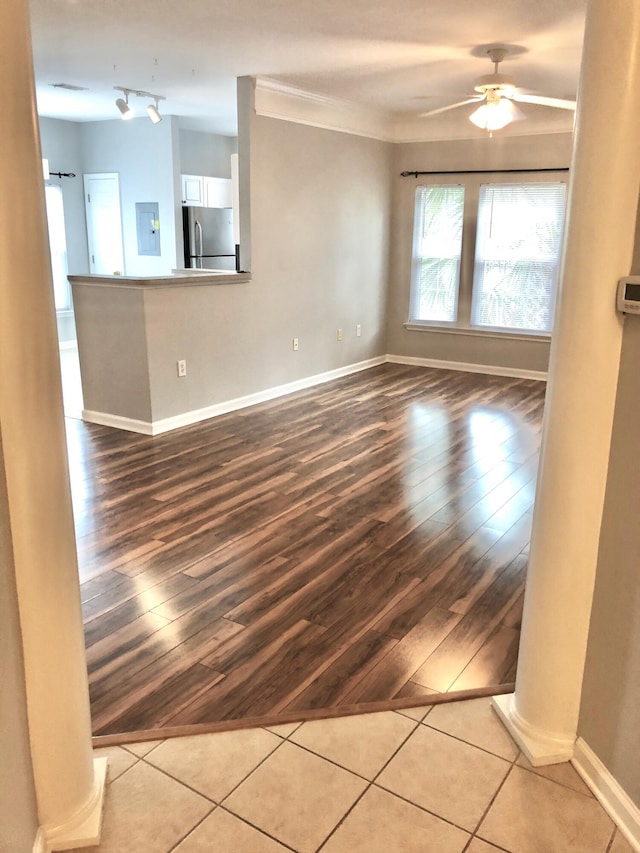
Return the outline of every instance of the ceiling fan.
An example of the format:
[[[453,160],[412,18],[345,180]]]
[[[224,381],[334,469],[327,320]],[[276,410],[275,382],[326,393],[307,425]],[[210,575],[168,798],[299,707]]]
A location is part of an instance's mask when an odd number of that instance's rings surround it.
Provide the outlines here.
[[[476,82],[474,88],[478,95],[459,102],[422,113],[420,117],[429,117],[473,103],[483,103],[468,117],[475,125],[490,132],[501,129],[511,122],[525,118],[524,114],[514,102],[534,104],[575,111],[576,101],[526,94],[516,87],[514,77],[499,73],[499,65],[508,53],[505,47],[494,47],[487,50],[487,54],[494,64],[494,72],[479,78]]]

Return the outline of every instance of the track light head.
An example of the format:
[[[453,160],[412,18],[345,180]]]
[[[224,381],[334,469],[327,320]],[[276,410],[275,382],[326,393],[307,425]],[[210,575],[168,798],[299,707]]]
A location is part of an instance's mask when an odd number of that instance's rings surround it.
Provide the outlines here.
[[[134,95],[140,98],[148,98],[154,101],[156,104],[149,104],[146,109],[149,116],[153,124],[157,124],[162,121],[158,106],[160,100],[165,100],[164,96],[151,93],[146,91],[119,86],[113,88],[123,93],[124,97],[118,97],[115,103],[123,119],[130,119],[134,117],[134,112],[129,104],[129,96]]]
[[[134,113],[128,103],[128,92],[125,92],[125,98],[118,98],[115,103],[117,107],[121,114],[122,120],[128,120],[134,117]]]
[[[159,113],[158,108],[158,99],[155,99],[155,105],[151,104],[147,105],[147,112],[153,124],[156,124],[162,121],[162,117]]]

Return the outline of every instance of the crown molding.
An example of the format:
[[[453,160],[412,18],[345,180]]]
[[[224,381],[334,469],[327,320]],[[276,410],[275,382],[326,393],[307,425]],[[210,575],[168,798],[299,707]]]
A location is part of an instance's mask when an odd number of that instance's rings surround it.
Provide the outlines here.
[[[457,122],[454,126],[435,121],[427,123],[418,116],[396,115],[392,122],[389,135],[389,141],[400,143],[410,143],[473,140],[482,142],[490,138],[487,132],[476,128],[469,122]],[[532,119],[522,122],[515,122],[495,133],[495,138],[530,137],[573,134],[573,113],[569,119],[564,115],[558,116],[555,121],[544,121]]]
[[[257,115],[263,116],[384,141],[394,141],[389,137],[391,116],[383,111],[371,109],[349,101],[331,98],[294,87],[267,78],[257,78],[255,90],[255,110]]]
[[[404,143],[478,139],[486,139],[486,133],[475,128],[467,122],[435,121],[426,121],[417,116],[366,107],[351,101],[333,98],[288,85],[275,80],[258,77],[255,86],[255,111],[258,115],[393,143]],[[573,116],[565,116],[563,111],[555,111],[563,114],[554,116],[554,121],[531,120],[512,124],[500,132],[500,136],[535,136],[545,134],[572,132]]]

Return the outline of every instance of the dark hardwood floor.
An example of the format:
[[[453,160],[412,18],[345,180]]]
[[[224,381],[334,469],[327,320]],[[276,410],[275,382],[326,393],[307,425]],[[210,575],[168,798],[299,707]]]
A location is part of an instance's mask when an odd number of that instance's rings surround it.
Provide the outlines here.
[[[355,709],[414,704],[435,694],[501,685],[514,681],[545,385],[541,382],[387,365],[264,404],[153,438],[67,420],[94,733],[101,735],[260,719],[282,720]]]

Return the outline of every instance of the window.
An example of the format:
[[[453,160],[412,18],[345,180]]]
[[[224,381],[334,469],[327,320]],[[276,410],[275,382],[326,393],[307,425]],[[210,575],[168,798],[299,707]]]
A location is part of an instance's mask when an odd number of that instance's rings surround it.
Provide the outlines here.
[[[70,287],[67,277],[67,255],[62,192],[61,188],[55,185],[45,185],[45,196],[54,294],[55,305],[56,311],[71,311],[71,294]]]
[[[456,185],[419,187],[416,194],[409,322],[424,326],[440,326],[506,333],[549,334],[552,328],[565,205],[565,187],[563,183],[481,184],[470,179],[466,187]]]
[[[459,186],[419,187],[416,196],[413,269],[412,280],[411,319],[419,321],[438,322],[451,322],[456,320],[464,209],[464,188]]]
[[[558,264],[564,215],[564,184],[541,184],[537,185],[481,186],[478,214],[473,292],[472,325],[542,332],[550,332],[552,327]]]

